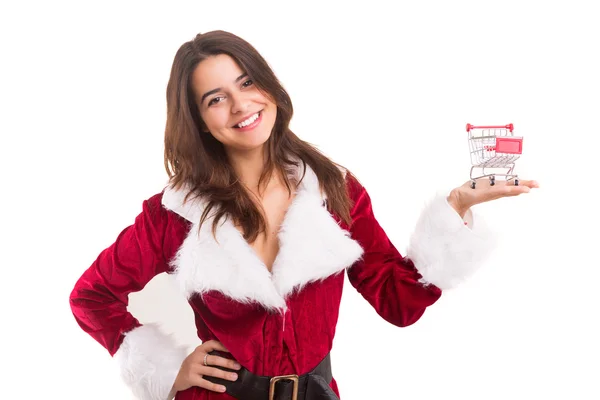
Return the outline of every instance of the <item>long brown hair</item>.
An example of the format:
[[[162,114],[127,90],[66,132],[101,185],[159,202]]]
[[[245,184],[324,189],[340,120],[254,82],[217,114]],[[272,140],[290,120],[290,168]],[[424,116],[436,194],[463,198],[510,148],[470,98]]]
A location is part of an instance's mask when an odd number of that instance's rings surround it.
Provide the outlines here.
[[[226,156],[223,145],[209,133],[199,128],[203,126],[191,83],[191,77],[198,64],[208,57],[223,54],[230,56],[250,78],[259,89],[273,100],[277,107],[276,121],[266,145],[266,164],[259,183],[268,180],[276,170],[282,176],[291,194],[290,172],[300,166],[297,160],[303,161],[314,171],[320,183],[321,190],[327,195],[327,208],[346,223],[350,223],[350,201],[346,188],[345,179],[339,165],[331,161],[313,146],[297,137],[288,127],[294,111],[291,99],[267,63],[254,47],[236,35],[221,30],[197,35],[194,39],[183,44],[176,53],[167,87],[167,116],[165,134],[165,166],[172,188],[179,189],[185,185],[191,189],[188,196],[200,197],[207,202],[200,224],[205,220],[212,209],[216,210],[213,226],[213,234],[221,217],[229,216],[243,229],[245,240],[254,241],[266,225],[262,214],[238,179]]]

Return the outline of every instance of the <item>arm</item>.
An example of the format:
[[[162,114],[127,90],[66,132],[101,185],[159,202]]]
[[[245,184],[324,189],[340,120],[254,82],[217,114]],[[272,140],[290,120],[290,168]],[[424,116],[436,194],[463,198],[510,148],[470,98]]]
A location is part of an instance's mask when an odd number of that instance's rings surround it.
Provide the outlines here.
[[[348,276],[351,283],[385,320],[397,326],[407,326],[416,322],[424,313],[427,307],[433,304],[441,297],[442,289],[450,288],[472,271],[482,261],[481,252],[486,253],[488,248],[483,246],[484,240],[464,224],[457,212],[450,206],[444,197],[435,198],[422,213],[410,241],[407,257],[403,257],[391,242],[374,216],[370,197],[364,187],[350,175],[348,181],[349,194],[353,202],[351,213],[352,223],[350,227],[351,236],[360,243],[364,250],[363,258],[348,270]],[[470,210],[467,217],[472,218]]]
[[[161,195],[156,195],[143,203],[143,210],[136,218],[134,224],[123,230],[113,244],[102,252],[76,283],[70,295],[70,305],[75,318],[80,327],[108,350],[120,366],[122,378],[139,399],[165,400],[167,399],[182,362],[187,354],[184,349],[178,348],[172,340],[152,324],[143,325],[127,311],[129,293],[140,291],[155,275],[167,271],[168,266],[163,253],[163,242],[169,219],[166,211],[161,204]]]

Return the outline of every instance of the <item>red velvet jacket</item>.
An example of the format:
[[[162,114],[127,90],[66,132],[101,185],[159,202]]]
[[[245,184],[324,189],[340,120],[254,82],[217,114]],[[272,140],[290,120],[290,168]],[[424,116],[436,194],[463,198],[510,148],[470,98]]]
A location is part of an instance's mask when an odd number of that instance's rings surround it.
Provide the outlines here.
[[[139,399],[166,400],[180,366],[187,353],[154,324],[141,325],[127,310],[129,293],[141,290],[154,276],[163,272],[171,273],[187,296],[195,315],[198,336],[203,341],[214,339],[222,342],[236,360],[255,374],[269,376],[306,373],[315,367],[332,348],[346,270],[350,282],[384,319],[400,327],[412,324],[441,296],[441,290],[454,286],[474,271],[489,251],[489,242],[480,220],[474,226],[471,213],[468,227],[447,203],[445,196],[434,198],[423,211],[412,236],[406,258],[397,251],[375,218],[368,193],[355,179],[348,179],[349,191],[354,204],[351,211],[352,223],[348,226],[326,210],[315,175],[309,168],[284,219],[280,235],[280,249],[271,274],[229,220],[218,228],[216,241],[212,234],[212,218],[205,221],[198,235],[198,224],[204,205],[200,200],[183,204],[185,192],[168,189],[146,200],[134,224],[124,229],[113,244],[103,251],[77,282],[70,296],[72,310],[79,325],[113,355],[120,365],[122,377]],[[176,394],[176,400],[232,399],[229,395],[214,393],[195,387]],[[330,385],[338,393],[334,379]]]

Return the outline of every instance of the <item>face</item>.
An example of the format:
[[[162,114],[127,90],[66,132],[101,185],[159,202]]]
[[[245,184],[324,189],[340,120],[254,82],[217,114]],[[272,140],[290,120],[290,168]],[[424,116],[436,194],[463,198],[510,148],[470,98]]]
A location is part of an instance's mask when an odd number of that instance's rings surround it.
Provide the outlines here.
[[[192,75],[192,84],[200,115],[205,125],[202,129],[211,133],[217,140],[223,144],[228,152],[243,152],[260,149],[269,138],[275,122],[277,110],[276,105],[259,90],[248,76],[229,55],[218,55],[207,58],[198,65]]]

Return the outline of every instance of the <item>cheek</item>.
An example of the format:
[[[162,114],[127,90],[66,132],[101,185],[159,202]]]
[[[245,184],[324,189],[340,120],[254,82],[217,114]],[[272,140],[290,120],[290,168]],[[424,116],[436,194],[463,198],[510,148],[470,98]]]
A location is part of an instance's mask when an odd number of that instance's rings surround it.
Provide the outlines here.
[[[253,94],[253,98],[252,99],[254,102],[263,104],[270,108],[275,106],[274,102],[267,96],[261,92],[257,89],[256,89]]]
[[[268,107],[271,111],[274,116],[273,118],[275,118],[277,113],[277,106],[274,102],[270,101],[268,101]]]
[[[212,109],[200,115],[201,116],[206,126],[210,131],[214,131],[228,126],[228,115],[224,110],[220,109]]]

